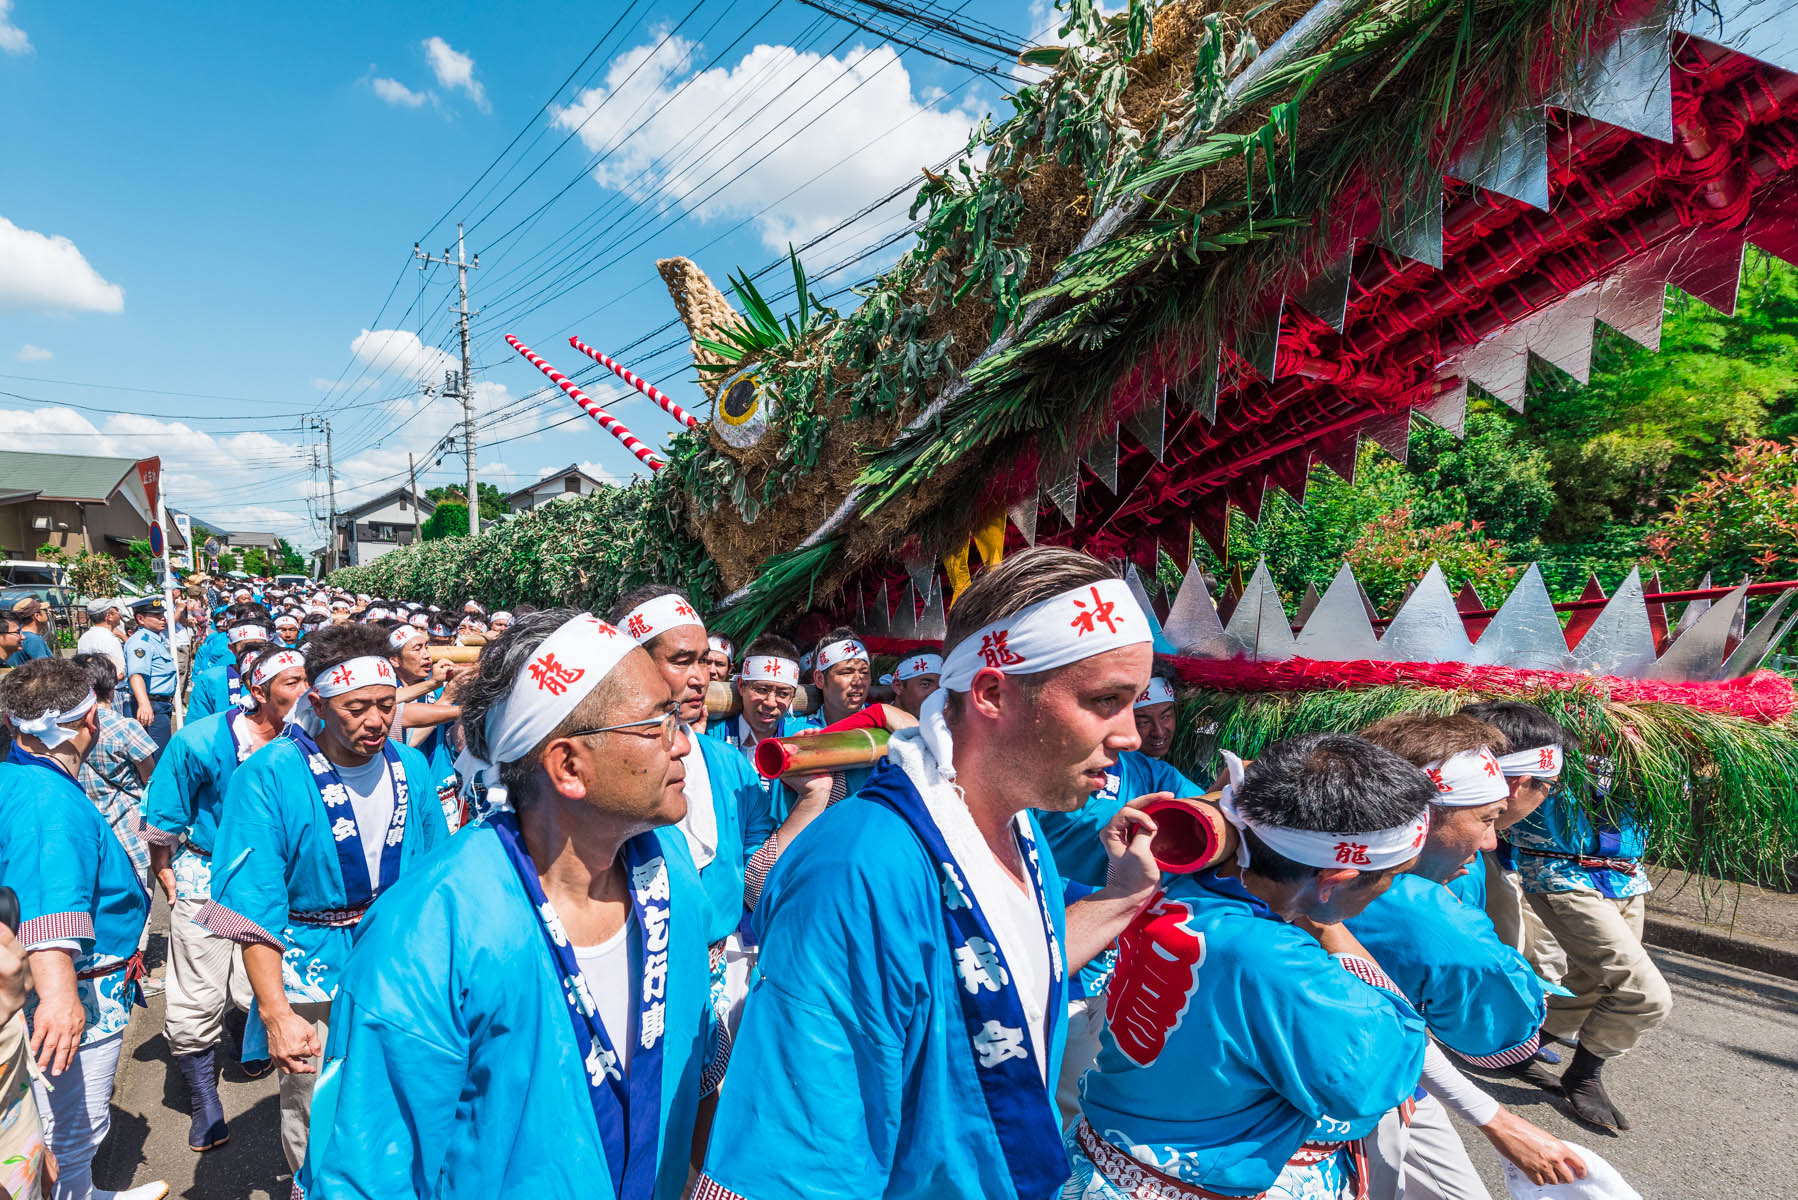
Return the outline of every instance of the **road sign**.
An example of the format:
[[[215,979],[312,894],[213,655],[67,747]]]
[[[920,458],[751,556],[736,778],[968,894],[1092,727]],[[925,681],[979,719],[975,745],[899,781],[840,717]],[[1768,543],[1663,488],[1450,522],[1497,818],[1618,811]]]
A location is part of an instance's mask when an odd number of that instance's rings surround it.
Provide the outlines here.
[[[150,524],[149,535],[150,550],[153,557],[160,560],[165,552],[165,537],[160,521],[154,521]]]

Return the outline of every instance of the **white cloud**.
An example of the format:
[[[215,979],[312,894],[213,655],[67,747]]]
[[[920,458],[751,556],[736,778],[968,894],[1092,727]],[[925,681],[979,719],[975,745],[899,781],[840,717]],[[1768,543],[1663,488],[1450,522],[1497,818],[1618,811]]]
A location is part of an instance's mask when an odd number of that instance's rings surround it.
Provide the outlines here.
[[[115,313],[123,310],[124,289],[99,276],[70,238],[24,229],[0,216],[0,309],[58,309]]]
[[[701,219],[754,215],[764,244],[777,251],[819,233],[964,145],[977,112],[971,107],[948,109],[938,91],[914,92],[908,72],[892,47],[856,48],[837,59],[782,46],[758,45],[733,66],[691,72],[694,44],[674,37],[628,51],[614,62],[602,87],[592,88],[552,115],[556,126],[574,130],[590,152],[610,152],[594,173],[595,180],[638,201],[677,205]],[[851,240],[865,244],[877,225],[889,231],[904,222],[909,196],[903,196],[887,210],[857,227]],[[832,248],[821,247],[809,256],[824,261]],[[644,112],[651,114],[641,129],[632,132]]]
[[[622,478],[612,469],[596,461],[581,461],[578,465],[578,469],[594,479],[604,483],[623,485],[627,481]]]
[[[54,356],[53,352],[48,349],[26,342],[16,353],[14,357],[16,361],[23,363],[41,362],[51,360]]]
[[[33,48],[25,31],[15,25],[11,24],[9,19],[13,0],[0,0],[0,52],[16,55],[20,55],[30,52]]]
[[[441,386],[446,371],[460,369],[459,360],[441,349],[423,344],[416,334],[403,330],[365,330],[352,340],[351,351],[356,358],[378,373],[395,372],[421,382]]]
[[[474,78],[475,63],[471,56],[454,50],[442,37],[434,36],[425,40],[423,45],[438,84],[446,89],[463,91],[481,112],[487,112],[490,108],[483,85]]]
[[[380,77],[372,80],[372,87],[377,97],[390,104],[401,107],[416,109],[427,103],[436,103],[437,96],[430,90],[414,91],[393,78]]]

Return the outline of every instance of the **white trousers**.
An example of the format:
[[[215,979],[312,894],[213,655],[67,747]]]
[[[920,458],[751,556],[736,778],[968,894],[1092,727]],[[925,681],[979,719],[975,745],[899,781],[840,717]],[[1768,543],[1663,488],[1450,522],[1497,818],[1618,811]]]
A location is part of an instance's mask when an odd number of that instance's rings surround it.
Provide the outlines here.
[[[283,1151],[290,1170],[297,1172],[304,1160],[309,1137],[309,1119],[314,1088],[322,1062],[322,1056],[316,1056],[310,1060],[314,1072],[305,1075],[281,1073],[279,1084],[280,1134]],[[297,1015],[312,1022],[321,1050],[327,1041],[330,1002],[293,1002],[292,1007]]]
[[[1078,1084],[1085,1072],[1094,1065],[1100,1046],[1100,1035],[1105,1025],[1105,997],[1100,995],[1070,1001],[1066,1024],[1067,1035],[1056,1092],[1056,1099],[1064,1130],[1071,1129],[1082,1115]]]
[[[110,1103],[124,1036],[122,1032],[80,1047],[63,1074],[49,1078],[49,1086],[34,1078],[33,1089],[46,1142],[58,1162],[59,1173],[51,1200],[90,1200],[94,1192],[91,1161],[110,1129]]]
[[[209,1050],[222,1040],[227,1004],[247,1011],[253,996],[238,944],[210,932],[192,919],[205,902],[192,899],[178,899],[171,911],[164,1034],[172,1054],[180,1055]]]
[[[1434,1097],[1426,1095],[1418,1104],[1407,1128],[1395,1109],[1381,1121],[1375,1136],[1366,1140],[1370,1200],[1490,1200],[1490,1195],[1477,1173],[1444,1105]]]

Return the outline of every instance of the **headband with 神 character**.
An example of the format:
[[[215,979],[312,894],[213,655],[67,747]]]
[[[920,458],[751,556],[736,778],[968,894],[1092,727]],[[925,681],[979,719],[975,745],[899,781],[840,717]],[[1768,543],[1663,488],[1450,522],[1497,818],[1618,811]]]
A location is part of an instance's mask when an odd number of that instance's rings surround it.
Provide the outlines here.
[[[983,626],[959,642],[946,656],[940,679],[941,687],[924,701],[919,712],[920,734],[946,776],[954,779],[953,740],[943,712],[950,692],[968,692],[978,672],[990,669],[1006,674],[1031,674],[1075,663],[1115,649],[1152,642],[1150,625],[1126,581],[1110,578],[1076,587]]]
[[[328,698],[367,686],[380,685],[396,687],[398,683],[390,660],[385,657],[364,656],[350,659],[331,668],[313,682],[312,687],[321,697]]]
[[[1133,708],[1141,708],[1158,704],[1174,702],[1175,696],[1167,680],[1158,676],[1153,676],[1144,692],[1135,700]]]
[[[663,633],[684,626],[697,626],[703,629],[703,623],[693,606],[677,594],[665,594],[643,602],[628,612],[621,623],[622,630],[640,646]]]
[[[423,628],[410,624],[405,624],[395,629],[388,637],[388,644],[391,650],[397,653],[402,650],[409,641],[418,638],[424,638],[428,641],[428,634]]]
[[[943,660],[940,655],[932,653],[923,653],[906,656],[897,663],[892,674],[893,682],[900,682],[926,675],[936,674],[940,676],[943,668]]]
[[[859,640],[849,638],[826,644],[818,650],[814,666],[820,672],[825,672],[834,667],[850,661],[871,661],[869,653]]]
[[[1429,763],[1423,769],[1438,790],[1431,802],[1446,807],[1475,807],[1509,799],[1509,789],[1502,770],[1489,749],[1482,747],[1475,750],[1463,751],[1440,761]]]
[[[234,647],[245,642],[261,642],[269,640],[267,629],[263,625],[252,624],[248,625],[234,625],[227,631],[228,645]]]
[[[799,664],[793,660],[777,656],[750,656],[745,662],[740,677],[743,682],[770,682],[794,687],[798,686]]]
[[[1427,807],[1421,817],[1390,828],[1360,832],[1336,832],[1303,830],[1258,822],[1244,815],[1235,804],[1234,796],[1244,783],[1245,773],[1242,759],[1226,749],[1222,753],[1231,782],[1223,790],[1218,807],[1237,830],[1252,830],[1269,849],[1294,862],[1319,869],[1350,868],[1361,871],[1383,870],[1407,863],[1418,856],[1427,838],[1429,815]],[[1237,857],[1240,867],[1247,868],[1251,857],[1246,842],[1238,842]]]
[[[1549,745],[1514,752],[1496,757],[1496,762],[1506,778],[1528,776],[1551,781],[1562,773],[1564,762],[1563,752],[1559,746]]]
[[[539,646],[517,673],[505,696],[487,712],[484,725],[489,752],[485,759],[466,749],[455,764],[469,790],[479,781],[487,786],[489,803],[503,804],[507,792],[499,780],[499,766],[525,756],[576,709],[577,705],[638,645],[633,639],[590,614],[582,613],[563,624]]]

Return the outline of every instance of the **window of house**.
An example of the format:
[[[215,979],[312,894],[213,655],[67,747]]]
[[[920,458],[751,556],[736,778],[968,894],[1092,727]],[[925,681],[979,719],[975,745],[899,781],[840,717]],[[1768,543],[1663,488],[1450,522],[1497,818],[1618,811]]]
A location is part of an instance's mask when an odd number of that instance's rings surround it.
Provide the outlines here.
[[[565,478],[564,485],[564,490],[568,493],[578,493],[580,490],[580,482],[578,477],[572,477]]]

